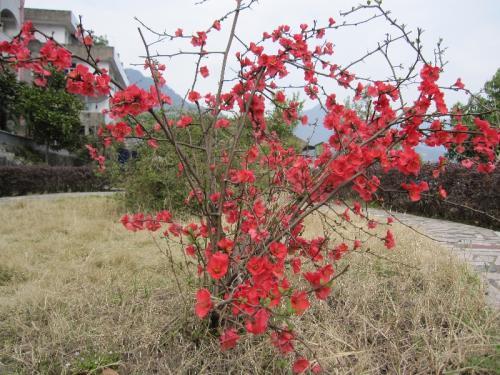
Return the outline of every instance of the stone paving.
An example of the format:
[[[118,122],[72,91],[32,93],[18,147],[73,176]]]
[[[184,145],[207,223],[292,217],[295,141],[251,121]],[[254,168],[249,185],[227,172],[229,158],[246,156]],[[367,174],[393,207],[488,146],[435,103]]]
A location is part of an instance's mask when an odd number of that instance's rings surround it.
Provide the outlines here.
[[[484,228],[458,223],[443,220],[427,218],[408,214],[396,213],[392,213],[394,217],[403,223],[416,229],[439,242],[443,245],[449,248],[461,259],[469,263],[474,269],[480,273],[486,284],[487,301],[493,306],[500,309],[500,232]],[[384,217],[388,216],[387,212],[377,209],[370,209],[370,214],[375,216]]]

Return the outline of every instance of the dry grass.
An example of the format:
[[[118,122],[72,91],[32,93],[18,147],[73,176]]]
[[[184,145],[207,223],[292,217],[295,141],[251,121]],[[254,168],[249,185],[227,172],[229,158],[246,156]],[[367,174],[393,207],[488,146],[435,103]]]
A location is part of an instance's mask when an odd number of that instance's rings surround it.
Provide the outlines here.
[[[119,212],[116,203],[108,198],[86,198],[54,201],[29,201],[0,205],[0,374],[21,374],[100,373],[103,368],[113,367],[121,374],[207,373],[212,374],[287,373],[289,364],[274,353],[265,338],[246,338],[234,352],[220,353],[217,344],[205,338],[204,329],[192,316],[192,301],[185,301],[174,285],[166,259],[157,249],[147,233],[129,234],[118,223]],[[498,369],[498,314],[486,307],[478,277],[434,243],[405,229],[396,227],[397,250],[390,252],[373,243],[373,252],[389,257],[390,261],[366,255],[353,254],[347,259],[351,264],[351,270],[337,281],[332,298],[326,303],[319,303],[301,318],[297,326],[310,346],[314,348],[330,374],[366,374],[493,373]],[[309,224],[311,233],[320,226],[313,218]]]

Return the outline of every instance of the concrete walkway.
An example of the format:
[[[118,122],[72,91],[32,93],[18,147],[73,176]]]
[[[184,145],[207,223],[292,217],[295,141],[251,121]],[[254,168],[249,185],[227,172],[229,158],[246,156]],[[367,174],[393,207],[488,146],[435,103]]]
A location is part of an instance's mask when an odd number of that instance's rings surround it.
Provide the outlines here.
[[[487,291],[487,300],[493,306],[500,309],[500,232],[488,229],[444,220],[427,218],[408,214],[393,213],[394,217],[402,223],[412,227],[421,232],[434,239],[450,249],[457,256],[471,265],[474,269],[480,273],[486,283]],[[389,215],[385,211],[376,209],[369,209],[369,215],[376,217],[386,217]]]

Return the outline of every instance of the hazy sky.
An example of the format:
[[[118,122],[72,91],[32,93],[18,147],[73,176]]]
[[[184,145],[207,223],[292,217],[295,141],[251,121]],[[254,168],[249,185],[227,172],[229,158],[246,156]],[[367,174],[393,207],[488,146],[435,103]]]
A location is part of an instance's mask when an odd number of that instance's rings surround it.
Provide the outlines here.
[[[442,83],[451,84],[460,76],[467,87],[476,91],[489,79],[500,66],[500,0],[384,0],[383,8],[390,9],[395,17],[412,29],[419,27],[425,29],[424,40],[428,55],[432,55],[432,48],[440,37],[444,39],[444,45],[448,47],[446,58],[449,62]],[[110,43],[116,47],[125,66],[144,61],[137,56],[144,54],[137,30],[138,24],[134,19],[134,15],[156,30],[173,32],[179,26],[188,33],[204,29],[234,5],[234,0],[211,0],[202,5],[195,6],[195,0],[60,0],[26,0],[26,7],[33,7],[72,10],[76,15],[83,15],[85,26],[94,30],[98,34],[107,35]],[[245,41],[258,40],[264,31],[271,31],[281,23],[297,27],[301,23],[310,23],[316,19],[325,25],[329,16],[339,19],[339,11],[349,9],[360,2],[355,0],[261,0],[252,9],[243,14],[237,32]],[[369,25],[330,34],[336,46],[335,58],[341,64],[352,60],[373,48],[389,29],[386,24],[376,21]],[[182,95],[190,85],[195,63],[187,58],[167,60],[167,84]],[[386,72],[379,61],[375,59],[357,67],[356,73],[384,79]],[[208,50],[222,49],[224,32],[229,29],[230,24],[226,21],[221,32],[209,39]],[[213,89],[215,74],[203,81],[198,88],[202,91]],[[409,51],[395,47],[391,56],[404,62]],[[159,52],[177,52],[179,45],[156,45]],[[216,72],[221,59],[208,62],[209,70]],[[448,102],[458,99],[452,95]],[[363,19],[360,15],[352,19]],[[367,12],[366,17],[374,13]]]

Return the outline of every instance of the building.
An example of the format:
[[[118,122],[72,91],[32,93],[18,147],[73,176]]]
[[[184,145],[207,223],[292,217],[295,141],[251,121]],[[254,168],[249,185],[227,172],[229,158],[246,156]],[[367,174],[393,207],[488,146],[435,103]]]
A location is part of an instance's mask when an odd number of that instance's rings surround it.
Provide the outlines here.
[[[315,159],[321,154],[323,150],[322,146],[324,142],[320,142],[319,144],[313,145],[308,144],[303,147],[302,150],[301,155],[305,157]]]
[[[21,24],[22,26],[23,8],[23,2],[16,0],[0,0],[0,42],[11,40],[19,31]],[[0,108],[0,132],[4,133],[11,132],[16,128],[15,123],[8,115],[8,113],[2,108]]]
[[[24,1],[14,0],[0,0],[0,4],[2,27],[0,35],[0,41],[18,34],[21,24],[25,21],[31,21],[36,29],[52,37],[57,42],[63,45],[74,55],[85,56],[87,51],[75,36],[79,21],[71,11],[65,10],[56,10],[25,8]],[[83,131],[86,135],[95,133],[98,126],[103,123],[107,123],[111,121],[109,117],[103,114],[103,110],[109,109],[109,100],[107,96],[92,98],[82,98],[85,107],[81,114],[81,120],[83,127]],[[93,45],[92,50],[93,56],[99,60],[99,67],[107,70],[114,81],[123,86],[128,86],[128,80],[124,68],[114,47],[106,45]],[[37,41],[30,44],[30,48],[35,55],[46,39],[41,35],[36,33]],[[31,82],[31,72],[21,72],[20,79]],[[112,92],[117,88],[112,87]]]
[[[72,54],[80,56],[86,56],[86,51],[84,47],[75,36],[79,22],[75,16],[71,11],[61,10],[53,10],[26,8],[24,10],[24,20],[32,22],[35,28],[53,37],[55,41],[65,46]],[[114,47],[105,45],[94,45],[92,49],[93,56],[99,59],[99,67],[107,70],[112,78],[122,86],[128,86],[128,81],[123,66],[119,59],[119,56]],[[81,119],[85,134],[90,134],[95,133],[98,125],[102,123],[107,123],[111,120],[101,112],[106,109],[109,109],[108,97],[102,97],[92,98],[84,97],[85,107],[82,112]],[[44,42],[43,36],[37,35],[40,42]]]
[[[23,21],[22,17],[23,13],[24,2],[16,0],[0,0],[0,41],[4,41],[10,39],[19,32],[20,26]]]

